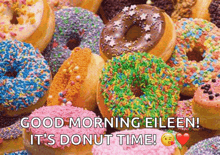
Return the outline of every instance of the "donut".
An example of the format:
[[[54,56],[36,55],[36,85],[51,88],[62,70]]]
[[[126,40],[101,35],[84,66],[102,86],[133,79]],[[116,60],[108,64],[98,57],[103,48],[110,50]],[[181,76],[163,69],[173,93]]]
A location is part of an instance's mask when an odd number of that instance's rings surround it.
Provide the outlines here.
[[[137,129],[135,130],[126,130],[112,133],[113,137],[111,137],[110,141],[110,145],[108,145],[106,140],[104,139],[102,145],[94,145],[92,149],[92,151],[93,155],[106,155],[112,153],[110,154],[119,155],[132,155],[136,154],[141,155],[147,155],[145,154],[152,155],[158,154],[169,155],[180,155],[180,150],[178,149],[176,144],[167,147],[162,144],[161,139],[162,135],[166,133],[166,132],[158,130],[159,129]],[[121,146],[119,142],[119,137],[116,136],[119,135],[129,135],[130,139],[131,139],[132,135],[138,137],[142,137],[143,144],[144,142],[144,135],[148,135],[146,134],[152,134],[152,135],[156,134],[156,145],[141,145],[139,140],[138,144],[134,142],[133,146],[131,140],[129,146],[127,144],[128,140],[125,139],[127,138],[123,138],[123,143]],[[147,141],[150,143],[152,142],[153,144],[152,140]]]
[[[2,143],[0,142],[0,154],[9,153],[20,150],[24,149],[22,135],[22,127],[21,127],[19,118],[15,118],[15,117],[12,118],[8,117],[4,117],[0,116],[0,141],[2,140]]]
[[[180,80],[182,87],[181,94],[187,96],[193,97],[195,90],[210,79],[215,77],[220,76],[219,70],[220,66],[219,60],[220,60],[219,54],[220,56],[219,35],[218,28],[212,23],[202,19],[191,19],[193,18],[188,19],[184,18],[177,22],[176,25],[177,39],[175,48],[170,59],[168,63],[170,66],[175,68],[177,72],[181,72],[184,78]]]
[[[108,60],[115,56],[121,55],[122,53],[133,52],[141,51],[150,53],[162,58],[163,60],[167,61],[171,55],[175,45],[176,35],[173,23],[170,17],[164,12],[154,7],[147,5],[133,5],[130,7],[125,7],[122,12],[116,15],[110,22],[106,24],[101,34],[100,43],[100,53],[104,60]]]
[[[87,10],[77,7],[73,7],[75,8],[68,8],[62,9],[56,12],[55,11],[56,19],[56,26],[54,36],[52,41],[46,50],[44,54],[45,58],[49,63],[52,73],[53,77],[55,75],[59,68],[68,57],[70,56],[71,52],[74,48],[78,46],[82,48],[89,48],[91,49],[93,53],[99,54],[99,40],[101,32],[104,26],[104,25],[100,18],[93,13]]]
[[[53,12],[48,5],[46,0],[21,0],[17,1],[17,0],[13,1],[3,0],[4,1],[0,3],[0,41],[6,40],[9,39],[13,39],[32,44],[35,48],[37,48],[42,52],[46,47],[49,43],[52,38],[55,27],[55,17]]]
[[[105,23],[106,23],[116,16],[116,15],[122,11],[124,7],[130,7],[131,5],[146,4],[147,0],[121,0],[116,1],[112,0],[103,0],[100,7],[99,12],[99,13],[102,18],[104,22]],[[174,4],[172,0],[153,0],[148,3],[147,4],[150,4],[159,8],[165,10],[166,13],[171,16],[171,15],[174,10]]]
[[[193,115],[200,118],[200,125],[206,128],[214,130],[218,130],[220,129],[220,125],[219,121],[220,117],[219,111],[220,95],[220,79],[212,79],[212,80],[206,83],[197,89],[193,98],[192,108],[193,110]]]
[[[71,56],[65,61],[55,76],[53,80],[49,91],[49,95],[47,101],[47,106],[56,105],[60,105],[68,103],[66,102],[71,102],[75,106],[85,108],[89,110],[94,110],[97,108],[96,99],[96,95],[97,85],[102,68],[104,65],[104,60],[100,56],[95,54],[88,48],[81,49],[80,47],[76,47],[72,52]]]
[[[51,7],[54,11],[57,11],[63,8],[68,7],[80,7],[88,10],[92,12],[96,13],[102,1],[103,0],[79,0],[81,1],[77,0],[48,0],[48,2]]]
[[[15,116],[20,115],[27,113],[31,113],[34,109],[43,106],[46,101],[48,91],[50,84],[51,73],[48,65],[46,61],[40,53],[39,50],[35,50],[35,49],[31,44],[25,43],[15,40],[8,40],[0,42],[0,75],[0,111],[4,111],[3,115],[11,116]]]
[[[189,17],[196,18],[200,18],[199,15],[199,13],[200,15],[203,8],[205,4],[206,5],[207,2],[205,2],[210,0],[201,0],[203,2],[199,2],[200,0],[177,0],[175,5],[174,6],[174,11],[172,13],[171,17],[174,22],[176,22],[182,18],[191,18]],[[200,11],[198,11],[198,10],[198,4],[200,5],[201,9],[199,7]]]
[[[135,117],[141,118],[138,120],[134,120],[134,124],[139,121],[140,127],[146,126],[146,122],[145,118],[149,117],[153,118],[158,117],[162,118],[162,123],[166,124],[168,117],[174,116],[177,105],[177,102],[179,98],[180,89],[178,84],[176,78],[179,78],[175,73],[173,69],[164,63],[162,59],[147,53],[140,52],[138,53],[125,53],[120,56],[115,57],[107,62],[104,67],[101,74],[98,86],[97,94],[97,98],[98,106],[103,118],[111,119],[111,117],[116,118],[129,118],[130,121]],[[152,119],[152,123],[147,124],[149,125],[155,124],[154,119]],[[121,130],[125,127],[119,127],[117,129]]]
[[[187,100],[179,101],[178,104],[175,116],[177,118],[184,118],[183,122],[185,123],[180,123],[181,126],[185,126],[182,128],[175,128],[174,130],[181,134],[188,133],[190,137],[190,138],[184,146],[185,146],[189,147],[193,145],[199,141],[215,136],[219,134],[219,132],[217,131],[211,130],[204,128],[201,125],[198,129],[197,127],[193,128],[190,123],[188,127],[186,127],[186,125],[185,118],[189,118],[191,121],[193,117],[196,119],[196,117],[193,116],[192,107],[192,105],[193,99],[191,99]],[[176,123],[176,118],[175,121]]]
[[[73,145],[70,140],[69,144],[63,145],[61,145],[61,141],[60,136],[62,134],[68,135],[70,138],[74,135],[76,134],[80,136],[87,135],[87,136],[92,135],[96,135],[100,140],[100,136],[104,134],[107,130],[103,127],[104,128],[98,127],[94,127],[94,123],[90,128],[84,128],[82,125],[81,127],[75,126],[69,127],[69,118],[71,118],[75,121],[79,116],[81,119],[81,124],[83,119],[84,118],[88,118],[89,116],[93,121],[95,117],[97,117],[95,113],[81,108],[71,106],[71,104],[66,105],[68,106],[45,106],[38,109],[33,112],[32,113],[27,121],[27,122],[31,122],[32,118],[38,117],[41,121],[42,120],[47,117],[49,117],[53,119],[57,117],[61,117],[67,124],[60,128],[56,128],[53,126],[50,128],[46,128],[41,125],[39,128],[33,128],[32,126],[28,127],[30,128],[24,129],[24,144],[25,148],[29,154],[34,154],[57,155],[64,154],[68,155],[73,154],[78,154],[82,155],[91,154],[92,149],[92,145],[91,145],[87,143],[85,145],[81,143],[78,145]],[[34,140],[34,144],[30,146],[30,139],[31,141],[30,135],[33,134],[33,135],[40,134],[45,134],[46,133],[47,135],[52,134],[56,135],[52,138],[56,141],[54,145],[50,145],[46,144],[51,142],[48,138],[41,137],[40,141],[42,143],[38,146],[35,138]],[[73,139],[76,144],[79,139],[75,137],[76,138]]]
[[[191,147],[190,148],[186,153],[185,155],[196,155],[194,154],[199,155],[216,155],[220,154],[220,136],[217,136],[212,138],[206,139],[204,140],[199,142]]]
[[[3,155],[29,155],[26,150],[20,150],[22,151],[18,151],[10,153],[6,153]]]
[[[220,5],[220,1],[218,0],[212,0],[210,4],[208,9],[209,11],[210,17],[210,21],[215,24],[219,29],[220,27],[220,21],[218,17],[220,16],[220,8],[219,10]]]

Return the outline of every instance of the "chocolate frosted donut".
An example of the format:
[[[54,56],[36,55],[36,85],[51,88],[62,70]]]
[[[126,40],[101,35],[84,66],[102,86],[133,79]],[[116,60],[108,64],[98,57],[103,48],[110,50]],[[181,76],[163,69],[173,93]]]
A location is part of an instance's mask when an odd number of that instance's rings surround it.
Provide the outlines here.
[[[101,55],[105,60],[131,51],[135,52],[140,51],[144,51],[161,57],[166,61],[169,57],[171,52],[170,49],[173,48],[173,44],[175,41],[175,33],[173,27],[173,23],[166,13],[155,7],[147,5],[133,5],[130,7],[126,7],[116,16],[108,23],[106,25],[102,32],[100,40],[100,51]],[[158,44],[159,42],[164,43],[162,44]]]
[[[107,20],[111,20],[114,17],[120,12],[121,12],[124,7],[126,6],[130,6],[136,4],[146,4],[146,1],[148,0],[116,0],[118,1],[112,0],[103,0],[102,4],[101,5],[104,14],[107,19]],[[172,0],[152,0],[152,5],[165,10],[168,15],[171,15],[174,9],[173,3]]]
[[[211,19],[211,22],[215,24],[216,24],[216,26],[220,28],[220,17],[219,19],[220,15],[220,0],[213,0],[210,5],[209,7],[209,11]]]

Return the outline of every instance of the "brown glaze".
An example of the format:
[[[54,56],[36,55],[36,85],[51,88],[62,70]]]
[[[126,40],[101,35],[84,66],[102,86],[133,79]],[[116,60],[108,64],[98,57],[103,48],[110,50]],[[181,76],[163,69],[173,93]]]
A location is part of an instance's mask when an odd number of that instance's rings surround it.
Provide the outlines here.
[[[164,33],[165,25],[165,19],[163,14],[161,10],[155,7],[147,5],[132,5],[131,7],[127,7],[127,10],[125,9],[111,20],[112,21],[108,22],[102,32],[100,40],[100,47],[104,55],[109,59],[113,58],[112,57],[120,55],[125,52],[135,51],[145,51],[147,52],[155,46],[160,40]],[[129,31],[133,26],[137,26],[141,28],[141,34],[136,40],[132,40],[127,38]]]

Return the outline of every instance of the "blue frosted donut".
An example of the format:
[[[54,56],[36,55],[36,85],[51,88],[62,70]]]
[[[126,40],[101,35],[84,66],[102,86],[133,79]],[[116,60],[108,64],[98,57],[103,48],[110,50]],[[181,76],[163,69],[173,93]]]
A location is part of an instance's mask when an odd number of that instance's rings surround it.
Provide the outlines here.
[[[78,7],[70,7],[72,8],[67,8],[59,10],[60,11],[55,12],[56,18],[56,26],[54,36],[51,42],[46,50],[44,54],[45,58],[49,63],[49,65],[51,68],[52,74],[55,75],[58,70],[65,60],[69,57],[73,48],[77,46],[83,48],[87,47],[91,49],[93,53],[99,54],[99,40],[101,32],[104,27],[104,25],[100,17],[89,11]]]
[[[22,151],[18,151],[11,153],[6,153],[3,155],[29,155],[27,151],[25,150],[20,150]]]
[[[8,40],[0,42],[0,111],[5,111],[6,115],[15,116],[12,114],[19,111],[22,112],[18,115],[25,113],[26,108],[37,103],[39,99],[40,99],[44,96],[48,89],[50,84],[51,74],[49,67],[46,61],[43,57],[38,50],[37,50],[30,44],[25,43],[17,41]]]

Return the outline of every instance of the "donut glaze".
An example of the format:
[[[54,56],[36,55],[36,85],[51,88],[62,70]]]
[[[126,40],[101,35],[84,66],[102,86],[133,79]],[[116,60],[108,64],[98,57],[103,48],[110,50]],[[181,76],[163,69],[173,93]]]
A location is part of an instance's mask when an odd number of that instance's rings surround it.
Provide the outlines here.
[[[199,88],[197,90],[195,93],[193,100],[192,109],[193,107],[193,115],[200,118],[200,125],[206,128],[215,130],[219,130],[220,128],[220,117],[219,113],[220,109],[220,79],[213,79],[210,81],[203,85]]]
[[[162,13],[158,8],[147,5],[133,5],[130,7],[125,7],[122,11],[109,22],[106,25],[101,34],[100,45],[100,47],[104,55],[109,59],[110,59],[115,56],[121,55],[122,53],[131,51],[132,50],[133,52],[141,50],[142,51],[148,51],[154,47],[160,40],[164,33],[165,25],[164,15]],[[133,25],[136,25],[140,27],[142,32],[141,36],[136,40],[134,41],[128,41],[125,37],[126,34]]]
[[[219,113],[220,105],[220,79],[214,79],[211,81],[216,81],[214,82],[209,82],[202,86],[203,87],[198,88],[196,92],[195,93],[194,98],[194,102],[199,105],[202,106],[206,107],[207,112],[209,109],[210,108],[216,108],[215,113]]]

